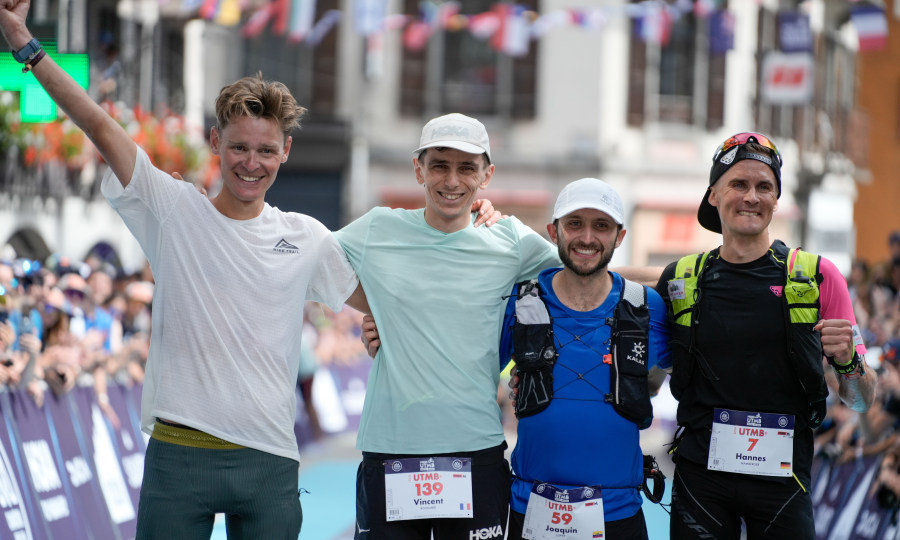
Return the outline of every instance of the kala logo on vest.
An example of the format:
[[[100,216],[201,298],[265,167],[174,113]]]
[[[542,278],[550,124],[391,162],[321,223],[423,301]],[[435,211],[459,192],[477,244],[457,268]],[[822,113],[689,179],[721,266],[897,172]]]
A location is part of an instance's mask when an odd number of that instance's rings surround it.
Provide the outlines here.
[[[644,352],[645,354],[645,347],[643,343],[634,343],[632,349],[631,354],[627,355],[628,360],[635,362],[641,365],[645,365]]]

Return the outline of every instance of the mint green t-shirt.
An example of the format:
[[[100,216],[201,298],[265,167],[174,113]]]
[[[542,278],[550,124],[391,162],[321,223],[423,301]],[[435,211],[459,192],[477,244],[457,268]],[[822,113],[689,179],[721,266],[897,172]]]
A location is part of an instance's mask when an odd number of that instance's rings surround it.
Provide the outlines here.
[[[361,280],[378,327],[381,345],[371,369],[357,441],[359,450],[382,453],[434,454],[485,449],[501,444],[504,440],[497,394],[499,380],[498,353],[501,323],[508,296],[514,283],[534,277],[544,268],[560,265],[556,248],[516,218],[504,218],[491,227],[468,225],[465,229],[449,234],[434,229],[425,223],[424,210],[400,210],[377,207],[335,234]]]

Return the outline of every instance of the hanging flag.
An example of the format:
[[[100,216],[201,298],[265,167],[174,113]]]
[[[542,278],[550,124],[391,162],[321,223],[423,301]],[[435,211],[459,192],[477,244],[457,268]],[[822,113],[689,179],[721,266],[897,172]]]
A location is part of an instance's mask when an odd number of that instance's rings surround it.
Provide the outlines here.
[[[385,31],[394,31],[404,27],[409,19],[410,17],[405,14],[393,14],[387,15],[384,19],[382,29]]]
[[[532,25],[532,32],[535,37],[542,37],[550,31],[556,28],[565,27],[573,22],[575,16],[568,11],[562,10],[557,10],[542,14],[536,18]]]
[[[446,29],[451,27],[451,21],[459,14],[460,8],[459,2],[450,0],[452,1],[445,1],[438,6],[435,19],[432,23],[432,32],[433,32],[439,29]]]
[[[670,39],[673,22],[672,16],[666,7],[654,5],[647,7],[643,17],[638,19],[638,32],[643,41],[664,46],[668,45]]]
[[[218,14],[215,19],[215,23],[225,26],[235,26],[240,23],[241,15],[241,8],[239,0],[220,0],[220,4]]]
[[[491,11],[469,16],[468,25],[469,32],[476,38],[485,40],[490,38],[496,33],[500,26],[500,16],[494,11]]]
[[[202,6],[200,10],[200,16],[208,20],[212,20],[217,14],[219,6],[219,0],[203,0]]]
[[[715,0],[696,0],[693,5],[692,8],[694,15],[701,18],[705,18],[709,16],[716,8],[716,4]]]
[[[778,23],[778,31],[780,50],[787,53],[794,52],[811,52],[813,49],[813,38],[811,29],[809,16],[805,14],[797,12],[779,12],[777,17]]]
[[[305,42],[309,45],[314,47],[320,43],[321,41],[327,34],[340,20],[342,16],[342,11],[335,9],[331,9],[324,14],[307,35]]]
[[[415,51],[420,51],[425,47],[431,34],[431,28],[429,23],[420,19],[412,22],[405,28],[403,35],[403,41],[404,45],[408,50]]]
[[[297,43],[303,41],[312,28],[315,15],[316,0],[294,0],[291,12],[290,25],[289,41]]]
[[[711,54],[723,54],[734,48],[734,32],[735,22],[734,15],[731,11],[725,10],[717,10],[710,15],[708,20],[709,30],[709,45]]]
[[[856,30],[859,41],[859,51],[863,52],[876,51],[885,49],[887,45],[888,26],[886,17],[883,9],[873,5],[856,5],[851,8],[851,21]]]
[[[205,4],[206,0],[181,0],[181,12],[186,13],[199,9]]]
[[[455,1],[450,1],[439,4],[427,0],[420,3],[420,19],[411,22],[404,32],[403,37],[404,46],[410,50],[417,51],[423,49],[434,32],[451,26],[451,21],[459,14],[460,4]]]
[[[287,31],[289,14],[291,5],[289,0],[272,0],[272,1],[258,8],[248,20],[241,31],[242,36],[252,38],[259,36],[265,28],[268,23],[273,20],[272,32],[276,35],[282,35]]]
[[[363,35],[367,36],[382,30],[387,11],[387,5],[386,0],[354,0],[354,16],[356,31]]]
[[[274,14],[275,3],[270,2],[257,9],[250,17],[243,27],[241,31],[242,36],[248,38],[254,38],[260,35]]]
[[[530,24],[525,18],[525,7],[514,4],[499,3],[494,5],[493,9],[498,16],[500,24],[497,30],[491,38],[491,46],[496,50],[514,57],[525,56],[528,52],[530,37]]]
[[[288,28],[288,23],[291,7],[291,0],[274,0],[275,5],[276,5],[274,13],[275,20],[272,27],[272,30],[275,35],[282,35],[286,33]]]

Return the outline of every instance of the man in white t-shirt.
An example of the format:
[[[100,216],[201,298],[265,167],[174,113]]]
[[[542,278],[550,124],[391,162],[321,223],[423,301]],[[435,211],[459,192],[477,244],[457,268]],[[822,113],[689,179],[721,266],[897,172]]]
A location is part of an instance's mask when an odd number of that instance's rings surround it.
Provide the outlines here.
[[[290,152],[292,132],[304,111],[281,83],[264,81],[261,76],[244,78],[222,90],[216,102],[217,125],[210,132],[211,151],[220,157],[224,187],[212,200],[153,166],[145,152],[46,54],[25,25],[29,1],[0,1],[0,27],[17,60],[34,74],[53,99],[91,139],[109,166],[101,190],[138,240],[151,265],[156,283],[153,301],[151,346],[143,392],[141,427],[151,436],[146,455],[137,526],[137,538],[209,539],[216,513],[225,513],[229,537],[297,540],[303,518],[298,493],[298,445],[294,434],[295,386],[299,360],[304,302],[311,299],[339,310],[345,302],[362,311],[368,311],[361,287],[339,244],[323,225],[308,216],[281,211],[265,203],[264,196]]]
[[[479,190],[487,187],[494,172],[487,133],[480,121],[460,114],[449,114],[427,122],[413,158],[414,175],[425,191],[425,209],[412,210],[376,208],[336,233],[365,289],[378,327],[381,346],[371,369],[357,443],[364,455],[357,477],[357,540],[380,540],[482,538],[503,538],[508,510],[510,471],[504,455],[505,442],[496,398],[499,378],[498,345],[502,316],[511,285],[559,263],[556,248],[516,218],[504,218],[489,228],[474,228],[470,208]]]

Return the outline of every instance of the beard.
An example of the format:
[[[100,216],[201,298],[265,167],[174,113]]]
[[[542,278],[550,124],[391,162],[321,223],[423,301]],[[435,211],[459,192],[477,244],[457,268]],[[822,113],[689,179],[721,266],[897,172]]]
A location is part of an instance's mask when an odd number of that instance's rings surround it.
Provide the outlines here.
[[[568,253],[568,248],[558,244],[558,254],[565,267],[577,275],[583,277],[591,276],[600,272],[605,271],[612,258],[615,248],[612,246],[603,246],[601,243],[601,256],[599,261],[594,265],[586,267],[578,267]]]

